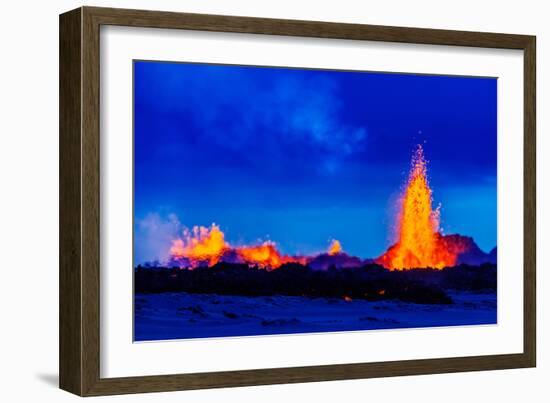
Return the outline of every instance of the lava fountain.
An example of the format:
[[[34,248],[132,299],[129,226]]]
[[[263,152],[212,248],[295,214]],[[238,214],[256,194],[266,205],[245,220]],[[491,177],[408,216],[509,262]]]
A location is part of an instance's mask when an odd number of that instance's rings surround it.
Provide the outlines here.
[[[266,269],[275,269],[286,263],[300,263],[305,265],[307,261],[305,257],[283,255],[277,248],[275,243],[270,241],[265,242],[259,245],[245,246],[231,246],[225,239],[225,235],[217,225],[213,224],[209,227],[196,226],[191,230],[186,229],[183,233],[182,237],[172,241],[172,245],[170,249],[171,261],[183,267],[194,268],[202,266],[212,266],[225,259],[228,254],[234,257],[230,259],[235,262],[244,263]]]
[[[267,241],[260,245],[254,246],[246,246],[236,247],[235,249],[238,255],[247,263],[251,265],[256,265],[262,268],[275,269],[286,263],[297,263],[306,264],[306,259],[302,257],[296,257],[284,255],[278,251],[274,242]]]
[[[391,270],[398,270],[428,267],[441,269],[448,266],[453,266],[456,261],[456,254],[450,251],[446,245],[439,231],[439,208],[432,209],[432,192],[427,177],[427,163],[424,157],[423,147],[419,145],[413,155],[408,180],[400,201],[400,210],[397,215],[397,242],[375,261],[377,263]]]
[[[224,253],[229,249],[229,245],[225,241],[224,234],[217,225],[213,224],[210,228],[200,226],[196,226],[191,230],[186,229],[183,234],[183,237],[172,241],[172,245],[170,252],[172,259],[179,260],[184,259],[188,261],[191,266],[196,267],[202,262],[207,262],[210,266],[216,264]]]

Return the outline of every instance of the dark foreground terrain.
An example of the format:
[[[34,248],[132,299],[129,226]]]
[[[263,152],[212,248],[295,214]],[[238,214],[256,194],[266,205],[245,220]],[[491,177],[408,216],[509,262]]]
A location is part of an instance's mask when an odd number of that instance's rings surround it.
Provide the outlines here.
[[[298,264],[289,264],[272,271],[235,264],[221,263],[213,267],[197,269],[145,268],[140,267],[135,270],[135,306],[134,341],[147,341],[177,339],[344,331],[488,324],[496,324],[497,318],[496,265],[491,264],[476,266],[463,265],[442,270],[420,269],[400,272],[387,270],[375,265],[367,265],[359,268],[318,271]]]

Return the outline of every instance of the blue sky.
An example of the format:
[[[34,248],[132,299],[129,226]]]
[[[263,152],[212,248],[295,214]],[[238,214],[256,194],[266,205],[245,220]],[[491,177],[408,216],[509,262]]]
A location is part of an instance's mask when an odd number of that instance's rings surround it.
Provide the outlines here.
[[[482,249],[489,250],[496,245],[496,203],[497,81],[493,78],[456,77],[194,64],[136,61],[134,65],[135,205],[135,262],[162,258],[169,246],[169,240],[186,226],[219,224],[229,242],[236,244],[270,239],[277,242],[283,252],[308,254],[324,250],[332,238],[339,239],[347,252],[363,257],[379,256],[392,242],[391,228],[398,196],[407,176],[411,156],[416,144],[423,144],[429,164],[428,169],[435,205],[441,204],[443,232],[473,236]]]

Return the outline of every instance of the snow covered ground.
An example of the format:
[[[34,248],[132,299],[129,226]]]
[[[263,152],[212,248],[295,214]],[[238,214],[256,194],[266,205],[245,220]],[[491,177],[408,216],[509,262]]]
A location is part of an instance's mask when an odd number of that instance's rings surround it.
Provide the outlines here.
[[[358,300],[348,301],[343,299],[278,296],[255,297],[223,296],[208,294],[167,293],[151,294],[135,294],[135,319],[134,340],[139,341],[216,337],[363,330],[464,325],[495,324],[497,320],[496,293],[483,293],[449,292],[454,303],[450,305],[426,305],[402,302],[397,300],[373,301]]]

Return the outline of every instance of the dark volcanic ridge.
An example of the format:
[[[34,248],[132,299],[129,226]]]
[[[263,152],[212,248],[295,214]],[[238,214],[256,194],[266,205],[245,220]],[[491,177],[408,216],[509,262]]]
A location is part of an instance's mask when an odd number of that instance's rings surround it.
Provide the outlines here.
[[[496,246],[488,253],[481,250],[472,237],[465,236],[458,234],[451,234],[449,235],[444,235],[443,239],[450,249],[457,248],[456,252],[457,254],[457,265],[465,264],[470,265],[480,265],[486,263],[497,264],[497,248]]]

